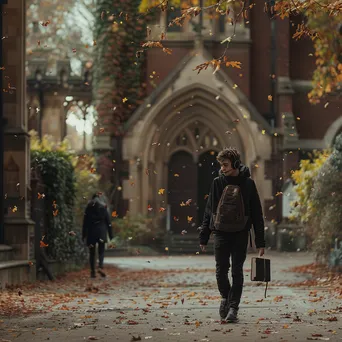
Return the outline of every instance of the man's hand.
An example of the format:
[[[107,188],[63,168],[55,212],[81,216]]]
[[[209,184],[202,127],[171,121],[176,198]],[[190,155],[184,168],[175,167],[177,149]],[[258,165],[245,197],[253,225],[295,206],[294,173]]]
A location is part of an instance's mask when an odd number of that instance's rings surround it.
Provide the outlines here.
[[[264,254],[265,253],[265,249],[263,248],[259,248],[259,257],[262,257]]]
[[[206,252],[206,245],[200,245],[201,250],[202,252]]]

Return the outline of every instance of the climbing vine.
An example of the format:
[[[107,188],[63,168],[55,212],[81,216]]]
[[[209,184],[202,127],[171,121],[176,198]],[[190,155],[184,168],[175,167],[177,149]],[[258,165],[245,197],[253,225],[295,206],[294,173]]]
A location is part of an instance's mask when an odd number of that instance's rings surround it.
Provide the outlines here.
[[[67,143],[63,142],[58,146],[54,146],[46,136],[40,141],[35,134],[31,131],[31,167],[37,170],[44,185],[44,194],[37,194],[39,200],[44,199],[47,227],[44,227],[45,234],[41,246],[46,246],[50,257],[62,262],[73,262],[77,264],[84,263],[86,256],[86,250],[81,238],[79,222],[75,220],[76,205],[78,190],[81,185],[76,183],[77,179],[75,171],[75,156],[68,152]]]

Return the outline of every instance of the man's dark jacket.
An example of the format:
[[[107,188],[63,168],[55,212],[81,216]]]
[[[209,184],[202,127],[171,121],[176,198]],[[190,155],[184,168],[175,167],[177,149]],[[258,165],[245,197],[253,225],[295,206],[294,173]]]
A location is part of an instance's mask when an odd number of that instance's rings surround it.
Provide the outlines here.
[[[254,181],[250,177],[250,172],[248,167],[241,165],[239,169],[239,176],[225,176],[220,172],[218,177],[213,180],[206,206],[202,225],[199,229],[199,237],[201,245],[207,245],[211,232],[216,230],[214,229],[212,215],[216,213],[217,207],[225,186],[229,184],[234,185],[239,185],[241,189],[245,208],[245,212],[249,217],[245,229],[250,231],[252,224],[255,232],[255,243],[257,248],[261,248],[265,247],[264,232],[264,222],[261,204],[257,189]],[[216,231],[219,235],[231,234],[229,233]]]
[[[83,239],[87,238],[86,245],[94,245],[98,242],[107,242],[107,232],[111,240],[113,237],[112,228],[109,215],[105,203],[101,201],[98,197],[96,197],[88,203],[85,212],[83,224],[83,228],[82,235]]]

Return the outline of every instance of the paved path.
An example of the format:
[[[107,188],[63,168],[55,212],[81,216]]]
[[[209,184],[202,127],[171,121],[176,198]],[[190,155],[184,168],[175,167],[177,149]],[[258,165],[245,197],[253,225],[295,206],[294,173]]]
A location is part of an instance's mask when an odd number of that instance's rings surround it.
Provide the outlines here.
[[[313,340],[342,341],[342,297],[328,287],[290,287],[293,283],[306,281],[308,276],[294,274],[286,271],[289,267],[313,263],[312,254],[302,253],[270,253],[266,255],[272,259],[272,281],[269,285],[267,299],[264,298],[264,286],[249,281],[250,258],[256,254],[249,254],[245,266],[245,285],[240,310],[240,321],[236,324],[222,324],[218,315],[219,298],[216,285],[213,256],[196,255],[192,256],[134,257],[106,258],[106,263],[123,269],[120,276],[110,272],[106,279],[97,279],[92,282],[82,278],[77,282],[79,294],[84,296],[85,287],[94,294],[87,292],[85,298],[76,298],[66,304],[56,305],[51,312],[15,318],[3,317],[0,326],[0,339],[11,341],[80,341],[89,340],[112,341],[137,341],[141,340],[162,341],[265,341],[302,341]]]

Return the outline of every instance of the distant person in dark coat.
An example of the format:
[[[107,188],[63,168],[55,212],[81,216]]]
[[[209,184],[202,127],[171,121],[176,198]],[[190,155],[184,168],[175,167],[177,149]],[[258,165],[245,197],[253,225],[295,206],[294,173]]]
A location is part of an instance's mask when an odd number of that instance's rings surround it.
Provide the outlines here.
[[[89,202],[86,208],[84,217],[82,237],[88,246],[90,255],[89,259],[91,272],[91,277],[94,278],[96,277],[95,268],[95,256],[96,244],[98,244],[99,269],[98,271],[101,276],[105,277],[106,275],[103,270],[104,254],[105,248],[105,244],[107,241],[107,233],[111,240],[113,237],[112,228],[109,215],[106,204],[103,198],[100,193],[96,193]]]

